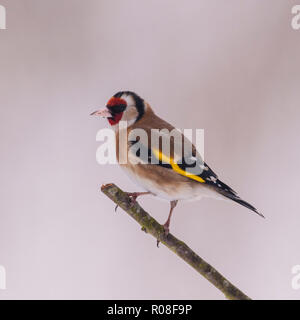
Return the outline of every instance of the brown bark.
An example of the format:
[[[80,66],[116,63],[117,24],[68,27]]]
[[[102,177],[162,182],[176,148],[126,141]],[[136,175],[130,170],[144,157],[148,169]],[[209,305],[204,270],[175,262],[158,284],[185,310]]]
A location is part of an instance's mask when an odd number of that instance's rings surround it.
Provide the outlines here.
[[[165,235],[163,226],[161,225],[153,218],[136,202],[132,202],[129,196],[114,184],[109,184],[101,186],[101,191],[126,212],[142,226],[142,230],[150,234],[175,253],[209,281],[224,294],[227,299],[234,300],[252,300],[230,282],[213,267],[200,257],[190,248],[186,244],[175,237],[171,234]]]

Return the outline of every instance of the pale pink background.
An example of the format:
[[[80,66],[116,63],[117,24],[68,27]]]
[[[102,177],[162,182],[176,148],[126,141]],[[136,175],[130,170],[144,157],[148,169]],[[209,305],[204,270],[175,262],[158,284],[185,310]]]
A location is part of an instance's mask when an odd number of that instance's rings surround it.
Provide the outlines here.
[[[237,204],[208,200],[177,205],[172,224],[172,232],[183,240],[252,298],[300,299],[300,292],[291,288],[292,266],[300,263],[299,162],[300,32],[291,28],[291,7],[300,1],[274,0],[194,0],[155,0],[150,1],[130,0],[0,0],[7,10],[7,30],[0,30],[0,108],[1,165],[0,262],[7,270],[7,291],[0,291],[0,298],[90,299],[224,299],[222,294],[164,246],[157,250],[155,240],[142,232],[137,224],[120,210],[115,215],[113,203],[99,192],[102,183],[115,182],[127,191],[138,191],[117,166],[101,166],[96,163],[95,156],[98,144],[95,140],[97,131],[107,125],[104,120],[90,117],[89,113],[106,102],[113,94],[122,89],[133,90],[147,100],[158,114],[179,128],[205,128],[205,159],[220,177],[265,214],[265,221]],[[169,204],[152,198],[143,198],[140,203],[162,223],[166,220]]]

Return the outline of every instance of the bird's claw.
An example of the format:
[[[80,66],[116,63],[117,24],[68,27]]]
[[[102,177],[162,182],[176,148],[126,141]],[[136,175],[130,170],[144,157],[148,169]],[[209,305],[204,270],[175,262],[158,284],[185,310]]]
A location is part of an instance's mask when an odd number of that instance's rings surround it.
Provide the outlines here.
[[[130,207],[132,207],[138,202],[136,201],[137,197],[141,194],[135,192],[133,193],[126,193],[129,198],[129,203]],[[119,206],[118,204],[117,204],[114,210],[116,213]]]
[[[130,202],[129,203],[131,208],[137,203],[136,198],[130,197]]]
[[[169,226],[167,225],[163,225],[164,231],[164,237],[167,237],[169,233]],[[161,240],[157,239],[157,248],[159,248],[160,241]]]
[[[169,226],[163,225],[164,229],[164,235],[167,236],[168,236],[169,232]]]
[[[137,196],[136,195],[128,194],[128,196],[130,200],[129,199],[130,205],[131,207],[135,205],[137,202]]]

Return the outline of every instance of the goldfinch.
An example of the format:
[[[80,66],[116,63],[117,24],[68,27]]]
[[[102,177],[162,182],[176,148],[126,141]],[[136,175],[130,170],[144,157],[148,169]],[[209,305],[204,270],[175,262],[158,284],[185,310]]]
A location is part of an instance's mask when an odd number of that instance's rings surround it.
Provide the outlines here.
[[[218,179],[218,177],[212,170],[201,158],[194,145],[178,130],[155,114],[149,104],[132,91],[122,91],[115,94],[107,103],[106,108],[96,111],[91,114],[107,118],[109,123],[116,132],[116,157],[122,169],[142,188],[143,192],[128,193],[134,202],[138,196],[149,194],[170,201],[170,209],[168,218],[164,225],[164,232],[168,235],[172,213],[179,200],[195,200],[205,197],[212,197],[218,199],[229,199],[243,206],[264,217],[255,207],[240,198],[234,190]],[[162,141],[166,136],[170,141],[170,152],[165,152]],[[127,127],[120,126],[123,121],[127,122]],[[140,132],[145,132],[147,136],[141,137]],[[174,133],[179,137],[179,141],[174,137]],[[184,150],[176,147],[184,145]],[[120,140],[121,134],[126,138]],[[152,143],[155,138],[157,144]]]

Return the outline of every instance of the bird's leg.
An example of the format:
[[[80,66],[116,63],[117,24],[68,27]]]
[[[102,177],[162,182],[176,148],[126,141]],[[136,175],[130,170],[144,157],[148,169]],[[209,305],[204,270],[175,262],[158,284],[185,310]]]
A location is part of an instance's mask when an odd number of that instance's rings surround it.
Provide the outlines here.
[[[178,202],[178,200],[174,200],[170,202],[170,206],[171,205],[169,214],[168,218],[166,222],[163,226],[165,231],[165,235],[168,235],[169,231],[169,229],[172,213]]]
[[[171,204],[169,215],[167,220],[165,224],[163,225],[164,229],[165,236],[167,236],[169,233],[169,229],[172,213],[178,202],[178,200],[174,200],[170,202],[170,206]],[[159,249],[159,246],[160,240],[157,240],[157,246]]]
[[[127,193],[127,194],[130,198],[132,203],[135,203],[137,198],[138,197],[143,195],[147,195],[152,193],[150,192],[135,192],[131,193]]]
[[[136,203],[137,196],[138,197],[142,195],[152,194],[150,193],[152,192],[131,192],[133,193],[128,192],[125,194],[130,197],[130,201],[132,205]],[[118,205],[115,207],[115,211],[117,211]]]

